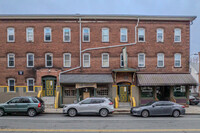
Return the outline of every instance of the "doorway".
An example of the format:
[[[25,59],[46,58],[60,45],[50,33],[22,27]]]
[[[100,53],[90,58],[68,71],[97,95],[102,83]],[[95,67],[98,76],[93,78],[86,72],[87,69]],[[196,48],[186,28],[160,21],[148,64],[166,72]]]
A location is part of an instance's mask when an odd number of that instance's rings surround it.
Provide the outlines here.
[[[94,88],[92,87],[88,87],[86,88],[80,88],[79,92],[80,90],[80,94],[79,97],[80,95],[80,100],[83,100],[87,98],[95,96],[94,95]]]
[[[161,101],[169,101],[170,99],[170,87],[164,86],[162,87],[157,87],[156,90],[157,98]]]
[[[119,83],[118,86],[118,92],[117,93],[119,97],[119,101],[122,102],[128,102],[129,101],[130,91],[130,83]]]
[[[43,96],[47,96],[50,97],[55,96],[56,82],[56,77],[51,76],[47,76],[42,78],[43,88]]]

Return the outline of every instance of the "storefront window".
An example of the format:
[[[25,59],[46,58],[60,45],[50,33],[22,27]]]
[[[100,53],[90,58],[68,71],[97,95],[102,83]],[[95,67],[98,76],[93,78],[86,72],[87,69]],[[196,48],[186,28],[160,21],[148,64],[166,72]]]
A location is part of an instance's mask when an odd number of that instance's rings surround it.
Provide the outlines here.
[[[64,91],[64,95],[67,96],[75,96],[76,95],[76,91],[72,89],[65,89]]]
[[[100,96],[107,96],[108,94],[108,88],[97,88],[97,95]]]
[[[151,87],[141,87],[141,97],[145,97],[143,98],[148,97],[153,97],[153,88]]]
[[[186,90],[185,86],[177,86],[179,87],[174,87],[174,96],[177,97],[186,97]]]

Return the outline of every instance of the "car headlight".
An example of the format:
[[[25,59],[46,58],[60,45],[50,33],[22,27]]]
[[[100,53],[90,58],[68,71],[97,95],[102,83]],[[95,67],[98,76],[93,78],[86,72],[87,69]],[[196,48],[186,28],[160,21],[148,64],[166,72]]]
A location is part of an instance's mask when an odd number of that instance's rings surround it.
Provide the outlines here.
[[[140,108],[133,108],[134,111],[140,111]]]

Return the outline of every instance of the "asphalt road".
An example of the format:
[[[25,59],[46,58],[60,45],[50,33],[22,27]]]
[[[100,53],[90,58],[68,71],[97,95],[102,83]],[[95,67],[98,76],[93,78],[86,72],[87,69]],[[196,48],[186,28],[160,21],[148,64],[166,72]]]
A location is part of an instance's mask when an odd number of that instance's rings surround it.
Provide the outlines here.
[[[200,133],[200,127],[199,125],[200,121],[200,115],[186,115],[178,118],[168,117],[154,117],[144,118],[127,115],[110,115],[109,117],[103,118],[99,116],[83,116],[71,117],[65,116],[61,114],[42,114],[32,118],[25,115],[16,115],[6,116],[0,117],[0,133],[6,133],[10,132],[15,133],[44,133],[42,132],[51,133],[65,133],[63,132],[71,133],[75,132],[80,133],[90,133],[112,132],[116,133],[120,132],[147,133]]]

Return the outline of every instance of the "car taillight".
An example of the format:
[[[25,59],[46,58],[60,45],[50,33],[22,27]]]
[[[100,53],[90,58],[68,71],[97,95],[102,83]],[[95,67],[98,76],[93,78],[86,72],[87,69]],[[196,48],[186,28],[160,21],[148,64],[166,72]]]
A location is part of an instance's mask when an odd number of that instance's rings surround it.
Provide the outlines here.
[[[113,105],[113,102],[110,102],[109,105]]]
[[[40,104],[39,102],[38,107],[41,107],[41,103]]]
[[[182,108],[185,108],[185,106],[182,106]]]

